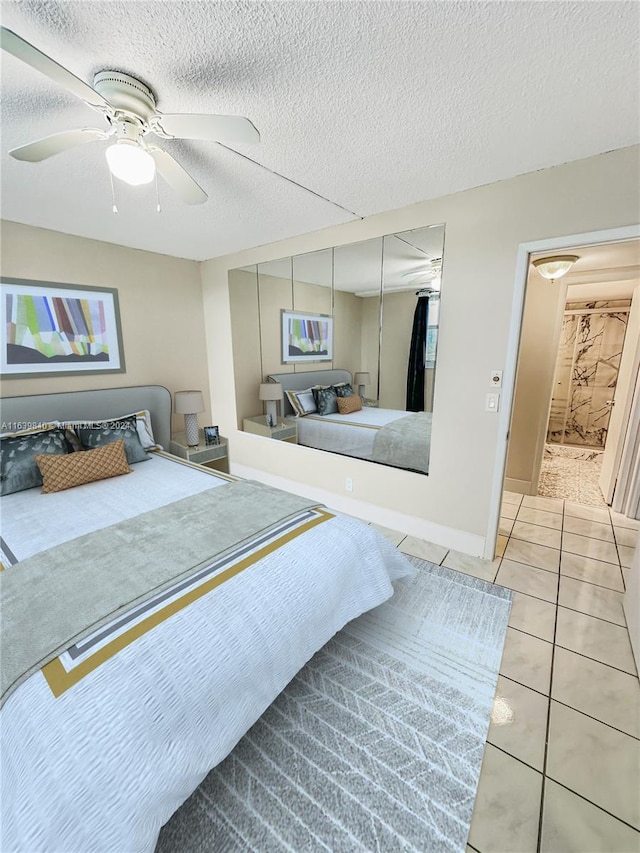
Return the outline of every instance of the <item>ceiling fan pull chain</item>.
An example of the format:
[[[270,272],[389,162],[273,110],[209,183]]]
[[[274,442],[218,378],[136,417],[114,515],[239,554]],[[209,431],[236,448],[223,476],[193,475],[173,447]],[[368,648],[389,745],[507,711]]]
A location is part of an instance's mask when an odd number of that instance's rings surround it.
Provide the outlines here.
[[[161,206],[159,196],[158,173],[156,168],[155,175],[156,198],[157,205],[156,203],[156,211],[159,215],[161,212]]]
[[[109,169],[109,174],[111,187],[112,197],[112,211],[114,214],[118,214],[118,210],[116,202],[115,191],[113,179],[113,175]]]

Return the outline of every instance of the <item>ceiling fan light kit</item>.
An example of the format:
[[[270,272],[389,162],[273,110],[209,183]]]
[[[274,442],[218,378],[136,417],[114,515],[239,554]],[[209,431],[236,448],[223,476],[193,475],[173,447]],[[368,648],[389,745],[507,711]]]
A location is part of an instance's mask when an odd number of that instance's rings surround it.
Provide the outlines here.
[[[19,147],[8,152],[15,159],[27,162],[38,162],[88,142],[112,140],[105,153],[111,174],[133,186],[151,183],[157,172],[186,204],[201,204],[207,200],[207,194],[180,164],[163,149],[147,144],[146,135],[153,134],[166,139],[184,139],[231,143],[259,143],[260,135],[249,119],[239,116],[180,114],[162,114],[157,112],[155,96],[148,86],[127,74],[106,70],[95,74],[92,87],[12,31],[0,26],[1,48],[65,88],[101,114],[110,127],[105,131],[95,128],[84,128],[58,133]]]
[[[110,171],[116,177],[132,186],[136,186],[151,183],[154,178],[156,169],[153,157],[137,143],[127,140],[120,140],[107,148],[105,154]]]

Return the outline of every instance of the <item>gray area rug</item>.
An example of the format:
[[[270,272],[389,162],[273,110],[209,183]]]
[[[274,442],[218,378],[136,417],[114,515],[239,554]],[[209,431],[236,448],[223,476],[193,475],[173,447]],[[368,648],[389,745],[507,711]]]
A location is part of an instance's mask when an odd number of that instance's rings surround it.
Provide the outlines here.
[[[216,767],[163,828],[155,852],[226,851],[336,851],[465,851],[511,604],[511,591],[412,557],[416,570],[416,576],[398,581],[394,598],[350,623],[312,658],[222,763]]]

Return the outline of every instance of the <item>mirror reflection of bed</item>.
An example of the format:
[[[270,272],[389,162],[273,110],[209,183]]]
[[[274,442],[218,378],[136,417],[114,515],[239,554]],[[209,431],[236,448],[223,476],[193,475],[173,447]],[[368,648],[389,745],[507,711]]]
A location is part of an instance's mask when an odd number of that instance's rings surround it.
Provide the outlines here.
[[[298,444],[426,474],[429,467],[438,332],[440,323],[440,285],[444,244],[444,225],[436,225],[241,268],[229,272],[229,284],[238,424],[242,429],[243,419],[262,415],[262,404],[258,397],[259,384],[277,380],[283,387],[283,401],[278,404],[280,420],[295,419]],[[345,414],[296,413],[286,392],[309,390],[313,385],[330,386],[348,382],[362,403],[362,409]],[[323,341],[321,355],[301,357],[297,348],[289,361],[283,318],[291,312],[313,319],[331,319],[330,347]]]
[[[313,395],[308,393],[315,387],[354,391],[351,373],[346,370],[331,370],[296,373],[272,374],[267,377],[270,382],[278,382],[282,385],[284,418],[296,418],[298,444],[420,473],[428,473],[432,414],[423,411],[411,413],[404,410],[388,409],[366,403],[353,411],[343,414],[339,411],[322,414],[312,405]],[[303,414],[294,408],[299,395],[312,410]]]

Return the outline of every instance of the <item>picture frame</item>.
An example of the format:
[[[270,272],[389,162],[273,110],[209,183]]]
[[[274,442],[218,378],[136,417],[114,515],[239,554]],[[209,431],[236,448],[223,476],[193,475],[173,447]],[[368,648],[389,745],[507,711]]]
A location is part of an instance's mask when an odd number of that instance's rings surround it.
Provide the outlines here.
[[[117,289],[4,277],[0,278],[0,374],[4,378],[29,378],[52,376],[126,372]]]
[[[311,313],[281,309],[281,320],[282,364],[333,361],[333,317],[329,315]]]
[[[219,445],[220,443],[219,429],[217,425],[213,426],[205,426],[203,429],[204,433],[205,445],[208,446]]]

